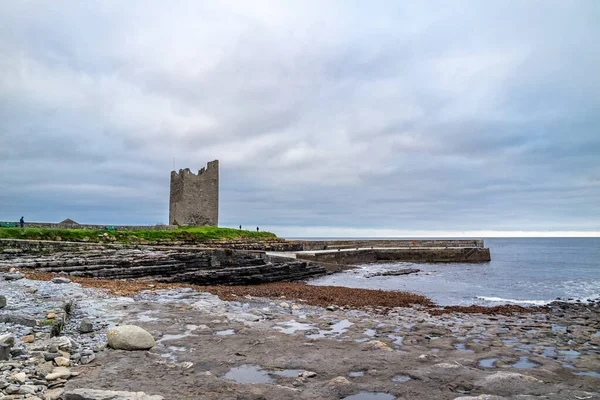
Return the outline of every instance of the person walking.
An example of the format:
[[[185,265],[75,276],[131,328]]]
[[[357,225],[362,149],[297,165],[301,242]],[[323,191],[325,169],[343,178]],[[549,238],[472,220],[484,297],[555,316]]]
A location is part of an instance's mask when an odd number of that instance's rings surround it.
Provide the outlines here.
[[[24,217],[23,215],[20,219],[19,224],[20,222],[20,227],[23,228],[24,228]]]

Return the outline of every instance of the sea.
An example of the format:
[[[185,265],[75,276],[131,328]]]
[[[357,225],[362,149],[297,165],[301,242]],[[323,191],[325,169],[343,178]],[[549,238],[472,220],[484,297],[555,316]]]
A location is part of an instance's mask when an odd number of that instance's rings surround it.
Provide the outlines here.
[[[484,305],[488,306],[504,304],[543,305],[558,299],[569,301],[587,301],[600,299],[600,238],[487,238],[484,245],[490,248],[492,261],[484,263],[422,263],[400,262],[360,265],[356,268],[308,281],[312,285],[331,285],[348,287],[412,292],[424,295],[441,305]],[[409,275],[368,277],[379,272],[396,270],[406,268],[418,268],[421,272]]]

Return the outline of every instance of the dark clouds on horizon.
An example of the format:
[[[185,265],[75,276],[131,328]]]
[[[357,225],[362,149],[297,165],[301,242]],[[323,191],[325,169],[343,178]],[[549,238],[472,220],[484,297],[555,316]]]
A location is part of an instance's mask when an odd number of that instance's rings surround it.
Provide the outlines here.
[[[288,227],[327,227],[331,229],[380,229],[413,231],[600,231],[600,5],[594,1],[489,1],[429,2],[291,1],[262,2],[134,1],[74,2],[2,2],[0,11],[0,220],[15,220],[25,214],[28,220],[56,221],[69,217],[83,223],[155,223],[168,221],[169,171],[174,167],[198,169],[214,158],[221,161],[221,222],[222,226],[257,225],[294,231]]]

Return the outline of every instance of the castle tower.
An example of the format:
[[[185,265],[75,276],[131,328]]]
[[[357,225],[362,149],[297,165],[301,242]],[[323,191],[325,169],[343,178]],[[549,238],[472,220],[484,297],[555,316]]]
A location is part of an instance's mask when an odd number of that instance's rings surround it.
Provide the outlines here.
[[[179,225],[186,226],[218,226],[219,190],[219,162],[216,160],[208,163],[206,168],[199,170],[197,175],[192,172],[188,168],[171,172],[170,191],[169,224],[173,225],[176,221]]]

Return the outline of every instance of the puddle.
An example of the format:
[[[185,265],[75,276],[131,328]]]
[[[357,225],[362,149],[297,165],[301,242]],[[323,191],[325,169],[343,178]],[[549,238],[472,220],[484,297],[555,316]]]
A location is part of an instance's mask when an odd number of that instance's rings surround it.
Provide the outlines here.
[[[600,336],[600,330],[596,332],[593,336],[596,337]]]
[[[300,373],[304,371],[305,370],[295,369],[286,369],[282,370],[279,370],[271,371],[268,373],[282,377],[298,377]]]
[[[360,377],[364,376],[364,372],[362,371],[352,371],[348,373],[348,376],[353,377]]]
[[[181,352],[185,352],[187,350],[186,347],[172,346],[168,346],[167,348],[172,351]]]
[[[319,330],[319,332],[315,334],[305,336],[312,339],[319,338],[323,338],[329,336],[335,336],[346,332],[348,327],[354,324],[346,319],[338,322],[332,325],[330,330]]]
[[[514,367],[512,368],[522,369],[526,369],[535,368],[540,366],[540,364],[532,362],[526,357],[521,357],[520,360],[510,366]]]
[[[552,324],[552,331],[554,332],[567,333],[567,328],[568,327],[559,325],[555,324]]]
[[[535,329],[530,329],[525,332],[531,334],[537,333],[537,330]]]
[[[354,395],[348,396],[343,398],[343,400],[395,400],[396,398],[392,395],[386,393],[364,392],[358,392],[360,393]]]
[[[519,342],[520,341],[516,338],[511,338],[513,339],[503,339],[503,343],[506,344],[514,344]]]
[[[570,349],[568,350],[559,350],[558,352],[560,357],[571,360],[578,359],[581,353],[575,350]]]
[[[576,372],[572,373],[575,375],[582,376],[587,376],[595,378],[600,379],[600,372],[590,371],[587,371],[583,372]]]
[[[138,317],[138,321],[145,322],[150,322],[159,320],[159,318],[153,317],[151,317],[147,315],[142,315]]]
[[[290,320],[290,321],[278,324],[281,326],[276,326],[273,328],[287,334],[292,334],[298,331],[303,331],[315,329],[315,325],[311,324],[299,322],[295,320]]]
[[[367,336],[372,337],[376,335],[376,330],[374,329],[366,329],[363,334]]]
[[[403,344],[404,337],[403,336],[389,335],[388,334],[388,338],[392,339],[392,343],[398,346],[402,346]]]
[[[569,364],[562,364],[562,367],[569,369],[575,369],[575,367],[573,365]]]
[[[270,377],[268,372],[256,365],[241,365],[243,366],[231,368],[224,376],[225,379],[231,380],[240,383],[271,383],[275,381]]]
[[[494,364],[496,360],[497,362],[498,360],[498,358],[487,358],[485,359],[480,359],[478,363],[479,367],[482,368],[496,368]]]
[[[458,351],[471,353],[475,352],[472,350],[465,347],[467,346],[463,343],[456,343],[458,344],[454,344],[454,348]]]
[[[392,377],[392,381],[395,382],[406,382],[411,380],[411,377],[406,375],[399,375]]]
[[[224,330],[215,332],[216,335],[223,336],[234,335],[235,333],[236,332],[232,329],[227,329],[229,330]]]
[[[550,346],[543,346],[543,351],[541,354],[541,356],[548,358],[553,358],[557,356],[556,350],[554,347]]]
[[[436,353],[440,352],[442,350],[438,348],[431,348],[431,352]]]

